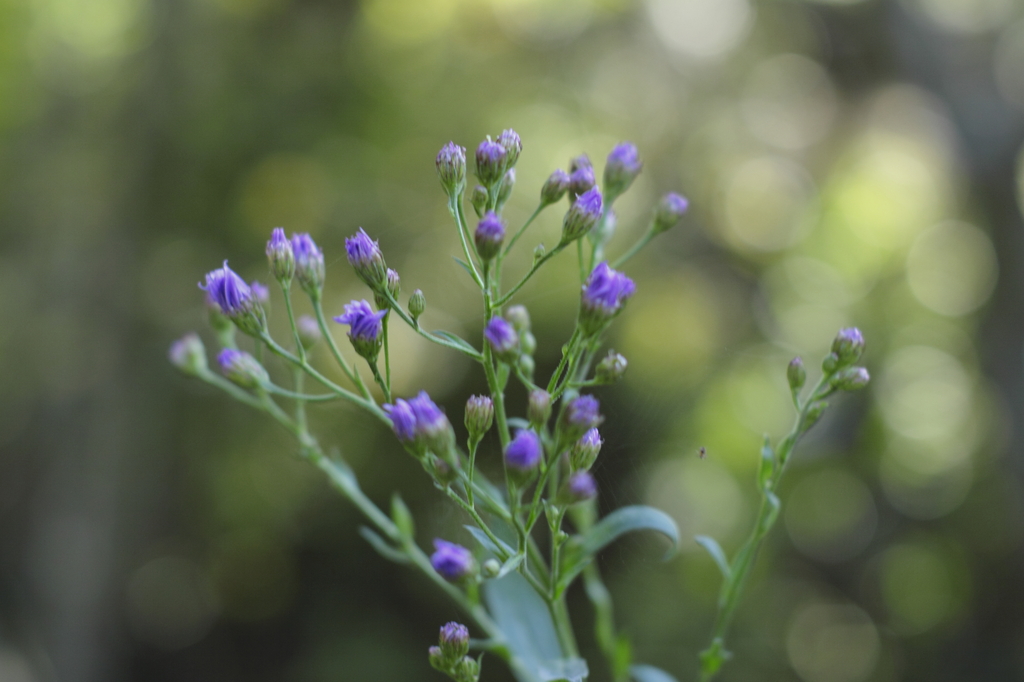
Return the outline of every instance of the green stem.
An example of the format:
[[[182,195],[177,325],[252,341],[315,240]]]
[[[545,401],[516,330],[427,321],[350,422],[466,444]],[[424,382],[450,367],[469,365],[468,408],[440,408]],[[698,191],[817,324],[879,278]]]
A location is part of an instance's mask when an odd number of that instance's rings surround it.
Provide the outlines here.
[[[342,355],[328,327],[319,298],[312,298],[313,305],[316,318],[322,335],[326,341],[334,358],[343,371],[353,383],[366,400],[373,401],[370,392],[358,372],[351,367]],[[309,364],[302,359],[303,364]]]
[[[449,210],[456,222],[463,251],[472,276],[479,288],[484,289],[485,285],[477,269],[476,264],[470,249],[468,228],[463,211],[462,206],[461,195],[455,194],[449,198],[448,206]]]
[[[390,308],[414,331],[426,339],[434,343],[459,352],[478,362],[482,361],[483,355],[474,349],[471,350],[460,345],[426,331],[417,324],[400,305],[390,293],[391,292],[384,292],[390,304]]]
[[[560,244],[551,251],[545,254],[534,262],[530,269],[522,279],[497,301],[493,304],[499,308],[509,301],[530,279],[544,263],[545,263],[565,248],[566,244]]]
[[[384,394],[388,396],[388,402],[390,402],[391,376],[391,369],[389,343],[389,330],[390,308],[389,311],[384,317],[382,323],[383,343],[384,347],[386,384],[387,388]]]
[[[547,206],[547,204],[541,203],[535,210],[523,225],[514,235],[504,249],[502,253],[502,257],[506,256],[511,250],[520,237],[532,223]]]
[[[634,256],[648,244],[656,235],[653,229],[649,228],[645,235],[632,246],[628,251],[613,262],[611,266],[613,269],[617,269]]]

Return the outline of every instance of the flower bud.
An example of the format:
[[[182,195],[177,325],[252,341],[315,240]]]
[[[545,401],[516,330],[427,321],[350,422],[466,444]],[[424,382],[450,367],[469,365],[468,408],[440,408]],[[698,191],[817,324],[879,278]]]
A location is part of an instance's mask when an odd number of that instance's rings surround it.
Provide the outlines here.
[[[438,175],[445,192],[451,197],[462,192],[465,186],[466,176],[466,167],[465,148],[449,141],[439,152],[436,158],[436,164]]]
[[[431,565],[437,573],[450,582],[459,582],[472,576],[477,570],[476,563],[471,552],[466,547],[437,538],[433,542],[436,551],[431,555]]]
[[[641,171],[643,165],[639,158],[636,146],[629,142],[625,142],[618,145],[609,153],[604,171],[604,182],[606,191],[610,197],[617,197],[626,191]]]
[[[354,269],[357,275],[371,290],[376,291],[387,284],[387,267],[377,242],[370,239],[363,229],[359,228],[356,234],[345,240],[347,259]]]
[[[505,224],[498,215],[493,212],[487,212],[479,223],[474,233],[474,241],[478,253],[483,261],[488,261],[499,255],[505,236]]]
[[[214,305],[242,331],[253,336],[258,336],[266,330],[266,318],[265,311],[247,283],[228,267],[227,261],[224,261],[223,268],[206,273],[205,283],[199,286],[206,291],[208,299]]]
[[[466,656],[459,661],[453,668],[454,678],[456,682],[478,682],[480,674],[480,664],[476,659]]]
[[[532,381],[535,369],[535,360],[529,355],[524,354],[519,357],[518,364],[519,369],[522,373],[525,376]]]
[[[870,378],[868,371],[862,367],[848,367],[841,370],[834,375],[830,382],[831,386],[836,390],[849,391],[859,390],[869,384]]]
[[[500,573],[501,565],[499,561],[493,558],[490,558],[483,562],[481,569],[481,573],[484,578],[494,578]]]
[[[563,222],[563,227],[561,239],[561,244],[568,244],[582,237],[590,231],[602,214],[603,202],[601,193],[598,188],[594,187],[578,197],[565,215]]]
[[[535,336],[529,331],[525,331],[520,334],[520,343],[522,352],[526,355],[532,355],[536,350],[537,344]]]
[[[490,188],[501,179],[506,169],[507,152],[501,144],[491,140],[489,135],[485,140],[481,142],[476,151],[476,157],[477,176],[485,187]]]
[[[545,182],[540,193],[542,206],[547,206],[558,202],[568,191],[570,179],[569,175],[562,169],[556,169]]]
[[[828,406],[827,401],[817,401],[808,408],[803,426],[803,431],[806,432],[820,420]]]
[[[388,268],[386,272],[385,283],[386,290],[390,294],[390,298],[397,301],[399,295],[401,290],[400,277],[395,270]],[[391,305],[389,298],[382,293],[374,292],[374,300],[376,307],[380,310],[385,310],[390,309]]]
[[[253,356],[245,352],[230,348],[225,348],[220,353],[217,359],[223,374],[234,383],[243,388],[254,389],[266,384],[269,380],[267,372]]]
[[[838,369],[840,365],[838,356],[834,353],[829,353],[823,360],[822,365],[822,369],[825,374],[829,375],[833,373]]]
[[[300,286],[311,298],[318,299],[321,294],[325,277],[325,271],[324,254],[308,234],[297,234],[292,236],[292,246],[295,258],[295,276]]]
[[[594,498],[597,494],[597,485],[592,475],[587,470],[577,470],[569,476],[559,493],[559,501],[565,504],[574,504]]]
[[[579,168],[571,173],[569,177],[568,195],[571,201],[575,201],[579,197],[596,186],[596,181],[593,168],[589,166],[585,166]]]
[[[594,464],[603,444],[603,441],[597,428],[591,428],[571,446],[569,456],[570,466],[574,471],[585,470],[589,470]]]
[[[503,317],[512,324],[516,331],[521,334],[531,329],[531,320],[527,308],[522,305],[513,305],[506,310]]]
[[[516,180],[516,174],[515,169],[510,168],[504,175],[498,192],[497,201],[497,206],[502,206],[506,203],[510,196],[514,187]]]
[[[624,374],[628,364],[626,358],[620,354],[610,351],[608,355],[595,367],[595,380],[602,384],[611,384],[620,380]]]
[[[844,328],[839,331],[832,344],[831,351],[838,357],[838,367],[846,367],[851,365],[858,361],[863,353],[865,345],[863,337],[859,329],[855,328]]]
[[[316,319],[308,315],[301,315],[296,322],[299,340],[305,350],[309,350],[322,340],[322,334]]]
[[[424,293],[419,289],[415,289],[410,298],[408,304],[408,309],[415,322],[422,315],[425,310],[426,304]]]
[[[581,395],[567,402],[561,416],[562,432],[567,439],[574,440],[585,434],[589,429],[598,427],[603,420],[599,412],[599,402],[593,395]]]
[[[465,412],[465,424],[471,442],[478,442],[482,437],[492,426],[494,415],[494,408],[492,398],[485,396],[471,396],[467,401]]]
[[[519,474],[530,474],[539,464],[543,455],[543,450],[540,440],[532,430],[520,430],[505,449],[505,461],[508,468]]]
[[[295,271],[295,260],[291,242],[287,238],[283,228],[273,228],[271,237],[266,246],[266,253],[270,271],[275,279],[286,289],[289,287]]]
[[[428,650],[428,660],[431,666],[437,670],[446,673],[448,672],[448,668],[445,663],[440,647],[436,646],[431,646]]]
[[[519,337],[512,326],[501,317],[494,317],[488,323],[484,330],[484,336],[496,357],[504,362],[511,364],[519,357]]]
[[[528,400],[527,415],[531,425],[539,430],[549,419],[552,411],[551,396],[548,392],[542,389],[537,389],[530,392]]]
[[[501,145],[506,153],[505,160],[505,168],[511,170],[517,162],[522,150],[522,144],[520,136],[512,129],[505,129],[496,139],[497,143]]]
[[[806,379],[806,371],[801,357],[795,357],[790,362],[787,368],[787,380],[792,391],[797,392],[805,385]]]
[[[169,359],[172,364],[184,373],[190,375],[198,375],[207,371],[208,367],[204,344],[196,333],[191,332],[171,344],[169,351]]]
[[[467,655],[469,650],[469,632],[465,625],[454,622],[450,622],[440,628],[439,639],[439,648],[444,659],[448,662],[449,666],[453,665]]]
[[[675,193],[667,193],[660,201],[654,211],[652,230],[657,234],[664,232],[675,226],[686,212],[688,208],[688,200],[680,195]]]
[[[459,469],[452,465],[456,463],[452,460],[453,464],[433,454],[428,453],[424,463],[424,468],[437,483],[444,487],[449,486],[459,478]]]
[[[486,211],[489,198],[488,192],[486,188],[480,185],[476,185],[473,190],[471,196],[471,203],[478,218],[482,218]]]
[[[429,397],[427,393],[421,391],[416,397],[409,400],[396,399],[393,404],[385,404],[383,408],[390,418],[396,437],[403,443],[413,448],[420,457],[428,449],[443,457],[449,458],[454,441],[454,434],[450,423],[445,415]]]
[[[536,263],[541,260],[544,256],[546,252],[545,248],[543,244],[538,244],[533,251],[534,263]]]
[[[352,301],[344,307],[344,314],[334,318],[336,322],[351,326],[348,335],[353,347],[359,355],[372,365],[376,362],[378,355],[383,343],[383,330],[382,319],[387,313],[387,309],[375,313],[366,300],[360,301]]]
[[[254,297],[259,303],[265,307],[269,306],[270,300],[270,293],[268,288],[260,282],[254,279],[249,285]]]
[[[605,261],[595,267],[582,290],[579,323],[583,332],[588,335],[593,335],[601,331],[604,326],[620,313],[627,300],[635,294],[636,288],[635,283],[627,276],[610,268]]]

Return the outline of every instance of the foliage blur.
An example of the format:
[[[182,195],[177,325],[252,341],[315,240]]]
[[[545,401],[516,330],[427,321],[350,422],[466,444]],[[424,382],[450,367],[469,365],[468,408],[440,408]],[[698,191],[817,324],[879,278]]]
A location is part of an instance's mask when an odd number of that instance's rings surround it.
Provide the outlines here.
[[[601,390],[607,443],[596,468],[604,508],[642,501],[668,510],[684,532],[715,535],[729,551],[740,543],[755,511],[753,477],[762,433],[783,434],[791,418],[783,370],[794,353],[814,366],[839,326],[857,324],[868,339],[869,390],[840,399],[802,448],[782,492],[784,512],[741,608],[723,680],[813,682],[1024,679],[1022,433],[1024,398],[1020,212],[1024,175],[1014,176],[1024,131],[1024,6],[1011,0],[0,0],[0,367],[0,679],[4,682],[436,680],[425,659],[440,624],[460,615],[421,578],[376,556],[358,536],[359,517],[297,458],[288,436],[229,399],[178,376],[164,359],[169,341],[205,323],[199,279],[226,258],[246,277],[266,280],[263,246],[272,226],[311,232],[328,254],[328,313],[364,293],[342,257],[343,238],[363,225],[380,243],[406,290],[427,293],[426,324],[479,337],[475,289],[450,259],[458,245],[433,168],[434,153],[451,138],[472,149],[483,135],[514,126],[525,142],[509,217],[525,220],[548,173],[584,150],[597,162],[620,139],[636,142],[647,164],[621,206],[613,255],[639,236],[653,201],[666,190],[683,191],[693,207],[686,221],[630,264],[640,290],[614,328],[613,343],[631,362],[623,385]],[[719,578],[710,559],[688,541],[680,558],[663,564],[655,541],[638,535],[612,546],[601,561],[637,658],[691,680],[711,622]],[[313,414],[323,441],[341,446],[370,495],[383,504],[397,488],[417,513],[420,539],[458,536],[460,521],[388,434],[360,414],[338,408]],[[462,401],[484,383],[463,361],[401,334],[392,349],[400,394],[427,389],[461,422]],[[579,286],[567,256],[522,291],[537,328],[539,373],[552,370],[575,313]],[[531,231],[509,273],[525,269],[533,243],[556,242],[561,210],[550,209]],[[606,679],[590,637],[590,606],[575,592],[570,602],[597,680]],[[510,679],[492,659],[484,679]]]

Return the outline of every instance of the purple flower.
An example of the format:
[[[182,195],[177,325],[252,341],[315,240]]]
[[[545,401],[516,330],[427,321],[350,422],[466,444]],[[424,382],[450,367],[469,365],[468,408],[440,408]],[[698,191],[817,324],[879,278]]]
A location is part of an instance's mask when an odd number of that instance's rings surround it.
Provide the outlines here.
[[[291,242],[287,238],[283,228],[273,228],[271,237],[266,246],[266,253],[270,270],[273,276],[286,287],[290,284],[295,272],[295,258]]]
[[[519,353],[519,337],[512,325],[500,317],[494,317],[489,321],[484,330],[484,337],[498,358],[506,362],[513,362]]]
[[[568,188],[570,199],[574,201],[581,195],[596,186],[596,180],[593,168],[590,166],[582,166],[570,174]]]
[[[350,302],[345,305],[344,314],[334,318],[336,322],[350,326],[348,336],[357,353],[366,359],[371,363],[375,362],[383,341],[382,336],[382,318],[387,314],[387,310],[374,312],[369,303],[364,300]]]
[[[597,485],[592,475],[588,471],[580,470],[571,474],[566,483],[563,493],[563,497],[567,503],[571,504],[580,502],[594,498],[597,493]]]
[[[561,244],[567,244],[580,238],[589,232],[600,218],[603,208],[603,200],[599,188],[593,187],[578,197],[564,217]]]
[[[505,460],[508,467],[519,472],[528,472],[534,469],[540,462],[543,450],[539,439],[533,431],[527,430],[520,430],[506,448],[505,453]]]
[[[254,296],[261,304],[266,305],[269,303],[270,295],[269,289],[259,281],[255,280],[250,283],[250,288]]]
[[[384,259],[377,242],[371,239],[361,227],[356,234],[345,240],[347,258],[362,281],[375,291],[386,285],[387,281],[387,269]]]
[[[223,374],[231,381],[244,388],[256,388],[266,383],[269,379],[266,371],[255,358],[248,353],[231,348],[225,348],[219,354],[217,360]]]
[[[486,261],[490,260],[499,254],[505,237],[505,223],[493,212],[487,212],[478,224],[474,234],[474,241],[478,252],[481,258]]]
[[[292,248],[295,259],[295,276],[303,290],[314,299],[318,299],[321,293],[325,276],[325,268],[324,255],[318,246],[308,234],[303,233],[292,235]]]
[[[477,147],[475,158],[476,158],[477,175],[483,185],[491,187],[502,178],[505,170],[507,152],[501,144],[491,140],[489,136]]]
[[[408,402],[401,399],[397,399],[394,404],[386,404],[382,407],[392,420],[392,426],[397,438],[402,442],[412,442],[416,436],[416,416]]]
[[[214,304],[244,332],[257,336],[266,328],[265,313],[252,291],[242,278],[229,268],[226,259],[222,268],[208,273],[205,277],[205,284],[200,284],[200,288],[206,291],[208,300]]]
[[[608,155],[604,173],[604,182],[606,191],[611,199],[620,195],[626,191],[641,171],[643,165],[639,158],[636,146],[628,142],[623,142],[615,147]]]
[[[435,163],[441,183],[446,193],[451,196],[461,192],[465,185],[466,167],[465,149],[453,142],[449,142],[438,152]]]
[[[636,289],[635,284],[631,279],[622,273],[611,269],[605,261],[596,266],[582,289],[580,321],[584,331],[589,334],[596,333],[609,320],[618,314],[626,300],[634,294]]]
[[[656,233],[660,233],[666,231],[676,225],[688,209],[689,203],[687,199],[676,193],[667,193],[660,201],[655,209],[652,230]]]
[[[449,622],[440,628],[439,639],[439,652],[445,660],[453,664],[459,661],[469,652],[469,632],[467,626],[454,622]]]
[[[569,455],[570,465],[573,470],[586,470],[592,467],[603,445],[603,441],[597,428],[591,428],[571,446]]]
[[[546,206],[555,203],[563,197],[569,188],[570,177],[563,169],[556,169],[545,182],[541,190],[541,205]]]
[[[599,402],[593,395],[581,395],[568,402],[562,414],[562,422],[563,430],[568,438],[576,439],[590,430],[599,426],[603,419],[599,412]]]
[[[446,416],[430,398],[427,393],[421,391],[417,396],[407,401],[398,398],[393,405],[384,405],[384,409],[391,416],[394,430],[400,441],[414,444],[420,451],[428,449],[443,457],[448,455],[453,444],[454,435],[450,424]]]
[[[431,563],[435,571],[450,582],[457,582],[471,575],[475,570],[475,561],[471,552],[466,547],[437,538],[433,542],[436,551],[431,555]]]
[[[569,173],[573,173],[582,168],[592,168],[592,163],[588,155],[585,153],[573,158],[570,162],[570,166]]]
[[[501,145],[506,152],[505,163],[505,168],[510,169],[515,165],[522,151],[522,144],[520,136],[512,129],[505,129],[497,138],[497,143]]]

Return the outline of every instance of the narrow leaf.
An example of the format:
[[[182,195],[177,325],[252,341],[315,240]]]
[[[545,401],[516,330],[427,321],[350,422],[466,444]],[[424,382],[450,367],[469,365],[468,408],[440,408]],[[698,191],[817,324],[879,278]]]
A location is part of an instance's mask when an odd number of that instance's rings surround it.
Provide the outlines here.
[[[763,445],[761,451],[761,459],[758,474],[758,487],[762,490],[767,490],[768,485],[771,480],[775,470],[775,454],[772,448],[769,436],[765,435]]]
[[[726,555],[716,540],[708,536],[698,535],[694,539],[699,544],[709,553],[722,573],[725,579],[729,580],[731,576],[731,569]]]
[[[648,665],[638,665],[631,665],[628,671],[635,682],[678,682],[676,678],[668,673],[658,668]]]
[[[583,682],[589,675],[588,665],[584,659],[578,658],[569,658],[543,662],[540,667],[538,673],[542,682]]]
[[[483,547],[493,554],[499,556],[512,556],[516,554],[515,550],[499,539],[500,546],[495,544],[485,532],[476,526],[468,525],[464,526]]]
[[[468,274],[473,278],[473,274],[471,269],[469,265],[464,261],[458,258],[453,256],[453,260]]]
[[[495,579],[500,579],[512,571],[516,570],[525,558],[525,554],[517,554],[505,562],[501,567]]]
[[[434,336],[444,340],[463,351],[473,356],[479,356],[480,354],[473,346],[463,339],[452,333],[442,330],[438,330],[430,333]]]
[[[485,581],[482,586],[484,599],[488,609],[504,636],[509,648],[522,666],[532,674],[532,681],[516,673],[521,682],[534,682],[541,678],[541,669],[546,662],[560,660],[563,656],[553,622],[546,604],[522,575],[512,572],[502,578]],[[546,680],[559,679],[556,675],[547,677]]]
[[[507,421],[508,426],[513,429],[529,429],[531,426],[528,420],[516,417],[509,417]]]
[[[393,547],[375,532],[366,526],[361,526],[359,530],[360,535],[384,558],[396,563],[405,564],[409,563],[408,557]]]
[[[410,511],[397,492],[392,497],[391,508],[392,519],[403,537],[409,539],[413,539],[415,530],[413,517]]]

